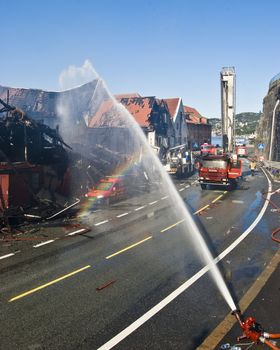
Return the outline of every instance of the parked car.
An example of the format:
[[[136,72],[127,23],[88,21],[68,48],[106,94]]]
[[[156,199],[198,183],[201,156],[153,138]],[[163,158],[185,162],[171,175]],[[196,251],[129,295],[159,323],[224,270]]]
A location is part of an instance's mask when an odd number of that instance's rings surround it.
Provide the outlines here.
[[[111,203],[119,201],[126,198],[126,191],[123,179],[120,177],[107,177],[103,179],[102,179],[98,185],[90,190],[85,196],[87,199],[92,200],[97,204],[109,205]]]

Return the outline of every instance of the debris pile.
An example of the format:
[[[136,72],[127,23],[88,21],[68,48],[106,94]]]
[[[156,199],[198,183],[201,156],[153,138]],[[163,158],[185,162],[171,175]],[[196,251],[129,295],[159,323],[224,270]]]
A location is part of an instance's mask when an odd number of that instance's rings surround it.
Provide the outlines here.
[[[75,151],[65,143],[59,133],[58,127],[53,129],[46,125],[30,118],[20,109],[12,106],[0,99],[0,229],[2,233],[11,232],[14,228],[31,221],[47,220],[51,218],[57,218],[59,214],[69,213],[68,209],[72,208],[77,205],[91,187],[97,184],[100,179],[110,174],[126,160],[126,156],[96,143],[92,144],[84,139],[81,143],[72,145]]]

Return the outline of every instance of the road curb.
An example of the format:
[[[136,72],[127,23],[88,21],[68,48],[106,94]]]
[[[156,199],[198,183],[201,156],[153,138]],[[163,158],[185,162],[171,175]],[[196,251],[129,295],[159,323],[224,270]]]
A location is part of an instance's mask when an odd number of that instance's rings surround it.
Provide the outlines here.
[[[273,257],[268,265],[265,269],[259,276],[240,301],[239,306],[243,314],[249,306],[257,296],[268,280],[269,278],[276,269],[280,263],[280,247]],[[237,322],[230,312],[225,318],[214,330],[204,341],[196,350],[213,350],[221,341],[224,337],[231,329],[235,324]]]

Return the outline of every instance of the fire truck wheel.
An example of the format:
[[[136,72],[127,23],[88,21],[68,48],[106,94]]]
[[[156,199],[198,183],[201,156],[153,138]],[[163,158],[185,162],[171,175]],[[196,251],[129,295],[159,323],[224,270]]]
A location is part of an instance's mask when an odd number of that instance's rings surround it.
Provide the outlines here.
[[[201,184],[201,189],[204,190],[208,187],[207,186],[206,184]]]
[[[104,204],[107,208],[110,204],[110,198],[105,198],[104,200]]]
[[[235,181],[231,181],[229,187],[229,189],[230,191],[236,189],[237,185],[237,182]]]

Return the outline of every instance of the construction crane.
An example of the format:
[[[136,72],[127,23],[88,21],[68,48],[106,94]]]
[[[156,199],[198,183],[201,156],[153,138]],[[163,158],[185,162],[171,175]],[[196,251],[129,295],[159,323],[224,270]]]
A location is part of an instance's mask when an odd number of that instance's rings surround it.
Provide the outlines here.
[[[222,140],[224,152],[229,152],[231,153],[235,151],[235,111],[236,91],[236,87],[235,80],[236,82],[235,67],[223,67],[220,73],[221,89],[221,114],[222,120]]]

